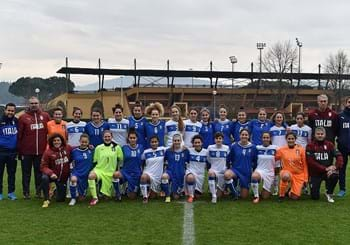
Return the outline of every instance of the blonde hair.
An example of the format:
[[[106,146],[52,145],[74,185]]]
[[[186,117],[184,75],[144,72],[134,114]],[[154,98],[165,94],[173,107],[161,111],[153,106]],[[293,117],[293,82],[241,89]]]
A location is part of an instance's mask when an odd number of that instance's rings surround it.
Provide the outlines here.
[[[146,107],[145,112],[145,113],[147,116],[151,116],[151,114],[153,110],[157,110],[159,112],[160,116],[163,116],[164,114],[164,108],[162,104],[158,102],[154,102],[156,103],[151,103],[150,105]]]

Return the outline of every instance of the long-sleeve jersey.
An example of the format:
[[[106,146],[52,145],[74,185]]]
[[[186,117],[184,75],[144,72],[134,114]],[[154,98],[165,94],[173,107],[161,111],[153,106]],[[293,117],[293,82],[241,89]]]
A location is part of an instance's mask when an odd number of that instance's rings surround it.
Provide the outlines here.
[[[276,157],[275,155],[276,160],[281,160],[282,164],[282,169],[290,172],[293,174],[299,175],[303,175],[304,181],[308,183],[308,170],[305,153],[305,149],[301,146],[296,144],[293,148],[289,148],[289,146],[285,146],[278,149],[277,150]]]
[[[74,150],[73,148],[71,155],[71,159],[73,163],[72,175],[79,176],[87,176],[89,173],[93,165],[93,151],[88,148],[84,149],[76,148]]]
[[[143,146],[144,147],[146,147],[146,129],[147,119],[144,117],[138,118],[140,119],[135,119],[135,117],[133,116],[131,116],[128,118],[129,122],[129,128],[135,128],[137,135],[137,143]]]
[[[103,143],[103,131],[108,130],[109,130],[109,126],[104,120],[100,125],[96,125],[91,121],[87,123],[84,130],[85,133],[88,134],[90,143],[92,145],[95,147]]]
[[[155,135],[158,136],[159,140],[159,146],[164,146],[165,130],[165,121],[163,120],[159,120],[157,124],[153,124],[152,122],[147,122],[145,128],[146,126],[146,136],[147,140],[145,149],[147,149],[151,147],[150,144],[150,138]]]
[[[208,148],[208,146],[214,144],[214,127],[213,122],[206,122],[201,121],[202,125],[201,129],[199,133],[203,140],[203,148]]]
[[[18,122],[17,118],[14,117],[10,118],[4,115],[1,119],[0,122],[0,152],[5,152],[9,153],[11,152],[15,152],[17,145],[18,126]]]
[[[337,113],[329,108],[325,108],[327,109],[323,112],[317,109],[310,112],[308,116],[308,118],[309,124],[312,130],[312,135],[314,135],[316,126],[317,127],[324,127],[326,130],[326,140],[331,141],[333,144],[338,131],[338,117]]]
[[[233,122],[227,119],[223,120],[218,120],[214,122],[214,132],[221,132],[224,136],[223,144],[230,146],[231,144],[231,137],[233,130]]]
[[[107,175],[112,176],[114,172],[118,169],[119,165],[123,160],[123,153],[121,147],[118,145],[114,145],[113,143],[108,145],[102,144],[98,145],[95,149],[94,155],[94,159],[93,161],[97,163],[94,169],[98,169],[99,171],[103,172]]]
[[[242,145],[238,142],[231,145],[229,156],[228,154],[228,160],[232,166],[232,168],[243,174],[248,175],[250,176],[253,167],[256,163],[256,159],[257,155],[256,150],[256,146],[249,142],[247,145]]]
[[[137,144],[135,148],[131,147],[129,144],[122,146],[123,156],[123,162],[122,166],[123,170],[131,174],[137,175],[141,175],[142,161],[142,155],[144,151],[143,145]]]
[[[238,121],[236,121],[233,125],[233,131],[232,133],[234,138],[234,142],[239,142],[240,140],[240,131],[243,129],[248,129],[249,131],[249,121],[248,121],[244,123],[242,123]]]
[[[193,122],[189,119],[185,120],[184,123],[185,126],[183,138],[184,140],[184,145],[187,147],[191,147],[192,145],[192,141],[191,143],[193,136],[194,136],[199,134],[202,126],[201,122]]]
[[[67,131],[68,137],[68,144],[72,146],[73,147],[77,147],[81,144],[79,143],[80,137],[84,132],[86,124],[86,122],[82,121],[77,122],[71,121],[66,124]]]
[[[111,131],[112,131],[113,137],[113,141],[119,145],[122,146],[127,144],[127,138],[129,127],[129,120],[128,120],[124,118],[119,121],[118,121],[114,118],[109,118],[108,121],[109,126]]]
[[[345,108],[339,115],[338,127],[339,129],[337,140],[338,149],[342,152],[349,153],[350,151],[350,108]]]
[[[270,128],[271,128],[272,124],[269,120],[263,121],[261,121],[257,119],[254,119],[249,122],[249,129],[251,136],[251,142],[256,145],[261,145],[262,143],[262,134],[265,132],[269,132]]]
[[[303,127],[299,127],[297,124],[293,124],[290,128],[293,133],[297,136],[296,143],[299,144],[305,148],[308,143],[311,142],[312,136],[312,129],[307,125],[303,125]]]
[[[338,169],[342,167],[343,163],[343,158],[341,154],[334,146],[331,142],[326,140],[324,141],[319,141],[315,140],[306,146],[306,150],[307,162],[310,176],[318,176],[322,175],[326,173],[326,167],[333,165],[334,159],[336,159],[336,164],[335,164]]]
[[[274,170],[276,166],[275,159],[276,152],[277,150],[277,146],[273,145],[266,146],[266,147],[262,145],[258,145],[257,147],[256,145],[257,153],[257,169],[265,170],[269,172],[273,172],[274,174]]]
[[[219,147],[216,144],[208,146],[207,153],[207,159],[210,165],[210,169],[220,173],[224,173],[224,172],[227,168],[227,158],[229,154],[230,150],[229,151],[229,146],[225,145],[222,145]]]

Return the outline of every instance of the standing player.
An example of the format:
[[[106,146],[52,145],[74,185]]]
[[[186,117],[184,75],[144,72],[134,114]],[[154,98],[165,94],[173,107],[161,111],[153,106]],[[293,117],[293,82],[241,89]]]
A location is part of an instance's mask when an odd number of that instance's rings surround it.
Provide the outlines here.
[[[339,187],[340,189],[337,195],[337,196],[342,197],[346,196],[346,171],[348,159],[348,157],[350,154],[350,97],[347,97],[345,101],[345,105],[344,110],[340,113],[339,118],[339,126],[338,124],[339,131],[337,141],[338,145],[337,143],[338,148],[342,155],[344,161],[343,162],[343,166],[340,168],[339,173]]]
[[[227,110],[225,106],[220,104],[219,113],[220,118],[214,122],[214,129],[215,133],[220,132],[221,132],[224,138],[223,139],[223,144],[229,146],[231,145],[231,136],[233,129],[233,122],[228,119],[227,118]]]
[[[249,193],[250,182],[251,182],[252,169],[256,164],[256,146],[249,142],[249,131],[246,129],[242,129],[240,133],[240,141],[232,144],[228,158],[228,162],[231,164],[231,168],[226,170],[224,175],[226,186],[229,188],[234,199],[238,198],[237,184],[239,179],[240,189],[240,196],[244,199],[248,197]]]
[[[291,185],[289,194],[288,192],[289,197],[295,200],[299,199],[304,183],[308,183],[308,170],[306,161],[305,150],[302,146],[295,144],[296,138],[293,132],[288,132],[286,135],[287,145],[278,149],[275,158],[277,160],[281,160],[282,165],[282,169],[280,173],[280,177],[279,200],[281,201],[285,199],[287,189],[289,184]]]
[[[147,140],[145,149],[151,148],[150,143],[150,138],[155,135],[157,135],[159,139],[159,146],[164,146],[165,130],[165,122],[164,120],[160,120],[160,116],[164,116],[164,109],[162,104],[158,102],[154,102],[156,103],[152,103],[147,107],[146,108],[146,114],[151,117],[151,121],[146,123],[146,136]]]
[[[186,186],[185,191],[188,195],[187,202],[192,203],[195,197],[199,197],[203,192],[203,187],[205,176],[205,172],[207,165],[207,149],[202,148],[203,140],[200,135],[195,135],[192,139],[193,148],[189,148],[189,158],[188,163],[186,169]]]
[[[197,121],[198,113],[196,109],[192,108],[189,113],[190,114],[188,119],[184,121],[185,127],[184,136],[183,134],[184,140],[184,145],[189,148],[190,147],[192,146],[191,140],[192,142],[192,137],[196,135],[200,132],[202,125],[201,123]]]
[[[309,126],[305,124],[305,116],[303,112],[300,112],[296,114],[296,124],[294,124],[290,126],[290,129],[297,137],[296,143],[301,145],[302,147],[306,148],[306,145],[311,142],[312,135],[312,131],[310,127]]]
[[[267,114],[265,109],[264,108],[260,108],[258,114],[258,118],[256,119],[251,120],[249,123],[249,131],[251,134],[251,142],[255,145],[261,145],[262,143],[262,134],[265,132],[269,132],[270,129],[272,125],[270,121],[268,120],[267,119]]]
[[[311,195],[312,200],[318,200],[320,197],[320,186],[323,179],[326,183],[326,197],[328,202],[333,203],[334,201],[333,196],[333,192],[338,180],[339,174],[339,170],[343,163],[343,159],[341,153],[337,151],[333,144],[329,141],[325,140],[326,136],[326,130],[322,127],[318,127],[315,129],[315,133],[313,142],[307,145],[306,151],[310,177]],[[336,158],[336,163],[334,166],[333,161]]]
[[[98,108],[93,108],[91,112],[91,121],[86,124],[84,131],[87,135],[88,133],[90,143],[93,147],[97,147],[99,145],[103,143],[103,133],[105,130],[109,130],[109,126],[102,118],[102,113],[100,109]]]
[[[226,163],[229,152],[229,146],[223,144],[224,136],[220,131],[215,134],[215,144],[208,147],[207,158],[210,167],[208,171],[208,182],[210,193],[211,191],[212,198],[211,202],[216,204],[218,195],[220,198],[224,190],[225,181],[224,180],[224,174],[227,167]]]
[[[317,97],[318,109],[316,109],[310,112],[308,116],[309,124],[312,130],[312,135],[314,135],[315,129],[317,127],[324,127],[326,131],[326,139],[334,144],[335,142],[335,138],[338,132],[338,128],[339,124],[338,120],[338,116],[335,111],[331,110],[328,106],[328,99],[327,95],[323,94],[322,94]]]
[[[66,126],[67,122],[63,120],[63,110],[61,107],[57,107],[53,109],[53,119],[51,120],[47,123],[48,133],[48,137],[49,137],[54,134],[57,133],[63,136],[64,139],[67,143],[67,133]]]
[[[48,114],[40,109],[39,100],[35,97],[31,97],[29,100],[29,108],[24,114],[20,116],[18,124],[18,144],[19,154],[22,158],[21,159],[23,195],[25,199],[30,199],[30,182],[32,170],[32,166],[34,168],[36,196],[41,197],[40,189],[41,185],[41,181],[40,162],[47,145],[47,123],[50,119]]]
[[[4,199],[3,198],[3,178],[5,167],[5,165],[7,169],[8,187],[8,193],[7,195],[10,200],[16,200],[17,198],[15,194],[15,182],[17,165],[16,154],[17,156],[16,147],[17,147],[18,121],[15,116],[16,108],[15,104],[11,103],[7,103],[5,107],[5,111],[0,120],[0,200]]]
[[[240,138],[240,133],[242,129],[249,129],[249,121],[247,121],[247,115],[243,108],[241,107],[237,114],[237,120],[233,125],[233,132],[234,142],[239,142]]]
[[[171,196],[177,200],[180,196],[184,190],[184,184],[185,170],[188,159],[188,151],[182,144],[182,136],[179,134],[175,134],[173,137],[173,143],[171,147],[166,150],[164,159],[165,161],[165,168],[166,170],[163,174],[161,180],[161,187],[164,192],[166,197],[165,202],[170,202]],[[169,183],[170,185],[171,188],[169,188]]]
[[[210,112],[207,108],[203,108],[200,113],[201,115],[201,122],[202,126],[200,131],[199,134],[202,138],[203,148],[207,149],[209,145],[215,144],[214,143],[214,125],[212,121],[210,119]]]
[[[70,164],[71,146],[67,145],[62,135],[57,133],[55,133],[49,137],[48,143],[49,147],[47,149],[44,153],[41,162],[40,169],[43,174],[42,177],[42,188],[44,195],[44,201],[42,207],[46,208],[50,205],[49,194],[49,186],[50,182],[54,182],[56,185],[56,202],[64,202],[66,195],[66,184],[69,177],[70,168]]]
[[[137,135],[137,144],[141,145],[144,147],[146,147],[146,129],[147,119],[143,116],[142,107],[141,103],[138,101],[136,101],[132,110],[132,115],[128,117],[129,123],[129,128],[135,128]]]
[[[151,148],[145,150],[141,158],[145,161],[143,172],[141,176],[140,183],[140,188],[143,198],[143,203],[148,203],[148,197],[155,197],[157,193],[159,193],[161,189],[160,187],[162,174],[164,169],[164,157],[166,148],[162,146],[158,146],[159,140],[157,136],[152,136],[150,139]],[[150,187],[150,193],[148,188]]]
[[[112,182],[113,178],[117,178],[116,171],[119,167],[119,163],[123,161],[123,153],[121,147],[113,142],[112,141],[113,136],[111,130],[106,130],[103,132],[103,136],[104,144],[99,145],[95,148],[94,157],[95,166],[89,174],[89,178],[88,183],[92,198],[90,202],[90,206],[96,205],[98,201],[96,187],[96,181],[101,181],[102,185],[101,186],[100,192],[106,196],[111,197],[112,195],[111,191],[113,185],[117,196],[119,192],[119,183],[115,182]]]
[[[73,147],[79,147],[80,143],[80,137],[84,132],[86,124],[86,122],[82,121],[81,120],[82,115],[83,113],[81,109],[77,107],[73,107],[73,120],[70,122],[66,123],[68,138],[68,144]]]
[[[116,178],[114,178],[113,182],[123,184],[127,182],[128,186],[127,190],[127,194],[130,199],[136,199],[139,188],[141,173],[142,161],[141,157],[144,150],[143,146],[141,144],[137,144],[137,134],[134,130],[130,129],[128,133],[128,144],[122,147],[124,159],[119,171],[115,174]],[[121,200],[121,196],[119,193],[116,197],[117,201]]]
[[[285,134],[286,136],[287,130],[287,125],[285,122],[285,118],[282,112],[276,111],[273,115],[271,120],[273,125],[270,129],[270,133],[271,137],[272,145],[279,147],[285,146],[287,144]],[[281,166],[280,161],[276,161],[275,172],[275,176],[273,184],[273,191],[274,189],[273,195],[276,196],[278,195],[279,175],[280,170]]]
[[[179,107],[175,105],[174,104],[171,108],[171,119],[165,123],[165,134],[167,139],[166,140],[166,144],[164,144],[168,147],[170,147],[172,143],[172,138],[174,134],[183,134],[183,133],[185,126],[183,121],[181,117],[181,111]]]
[[[122,146],[127,144],[127,138],[129,127],[129,120],[123,118],[123,108],[120,104],[116,104],[112,109],[114,116],[114,118],[110,118],[109,117],[108,122],[110,129],[113,134],[113,141],[122,147]]]
[[[260,199],[259,196],[259,182],[263,181],[263,188],[261,193],[262,199],[266,199],[270,196],[271,192],[271,188],[273,184],[275,177],[275,157],[277,146],[271,144],[271,137],[268,131],[262,134],[262,140],[263,144],[256,147],[257,149],[257,166],[252,175],[252,180],[251,185],[254,196],[253,203],[258,203]]]
[[[85,198],[88,185],[88,176],[90,171],[92,167],[93,159],[93,151],[89,149],[89,138],[87,134],[83,133],[80,137],[80,147],[74,148],[71,154],[72,166],[70,181],[69,186],[70,186],[71,200],[69,204],[70,206],[74,206],[76,203],[76,194],[78,189],[79,199],[83,200]]]

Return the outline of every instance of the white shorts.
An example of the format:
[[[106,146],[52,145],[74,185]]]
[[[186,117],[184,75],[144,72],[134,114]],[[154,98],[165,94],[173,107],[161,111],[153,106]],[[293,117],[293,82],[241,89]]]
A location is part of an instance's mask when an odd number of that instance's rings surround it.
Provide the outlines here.
[[[150,188],[153,192],[158,193],[161,191],[161,186],[160,188],[161,180],[161,176],[155,175],[153,175],[155,174],[150,172],[144,171],[143,173],[148,175],[150,178]]]
[[[269,192],[271,192],[271,187],[272,187],[275,176],[274,173],[274,169],[273,171],[269,171],[265,169],[260,169],[258,168],[254,170],[259,173],[263,182],[263,189]]]
[[[192,172],[188,170],[186,170],[186,172],[185,176],[189,175],[187,174],[192,174],[195,178],[196,183],[195,184],[195,190],[196,190],[201,193],[203,193],[203,189],[204,179],[205,178],[204,174],[198,174],[194,172]],[[186,182],[185,183],[186,185]]]
[[[213,169],[209,169],[209,171],[213,171],[215,173],[216,177],[217,188],[222,191],[224,191],[225,183],[224,176],[224,172],[220,172]]]

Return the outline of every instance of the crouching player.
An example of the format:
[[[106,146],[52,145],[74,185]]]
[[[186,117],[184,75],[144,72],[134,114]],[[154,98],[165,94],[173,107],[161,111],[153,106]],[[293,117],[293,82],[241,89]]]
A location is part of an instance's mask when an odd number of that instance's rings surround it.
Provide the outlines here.
[[[74,206],[76,203],[76,195],[78,190],[79,198],[81,200],[85,198],[88,185],[88,177],[89,173],[92,168],[93,158],[93,151],[89,149],[89,136],[84,133],[80,137],[79,142],[80,146],[77,148],[73,149],[71,156],[72,160],[72,166],[70,181],[70,186],[71,200],[69,203],[70,206]]]
[[[224,174],[227,167],[226,165],[227,159],[229,152],[229,146],[223,144],[224,136],[220,131],[215,134],[215,145],[209,145],[208,148],[207,157],[210,167],[208,171],[208,179],[209,191],[211,192],[212,198],[211,202],[216,204],[217,200],[217,196],[221,197],[224,190],[225,181],[224,180]]]
[[[139,188],[140,179],[141,175],[141,170],[142,162],[141,157],[144,150],[142,145],[137,143],[138,139],[137,132],[131,127],[128,133],[128,139],[127,137],[128,144],[122,147],[124,159],[123,163],[120,170],[116,172],[115,177],[113,181],[122,184],[127,183],[127,194],[130,199],[136,199]],[[117,201],[121,200],[121,195],[117,194],[116,199]]]
[[[166,150],[164,159],[165,161],[165,166],[166,170],[163,174],[161,180],[161,188],[165,195],[166,196],[165,201],[167,203],[171,201],[171,195],[175,199],[179,199],[180,195],[184,192],[184,184],[185,170],[186,164],[188,160],[188,151],[182,144],[182,136],[179,134],[174,134],[172,141],[172,146]]]
[[[69,176],[70,168],[70,161],[71,147],[65,143],[65,141],[62,135],[55,133],[48,139],[48,147],[45,151],[42,157],[41,161],[40,170],[42,173],[42,183],[41,183],[44,195],[44,201],[42,207],[46,208],[50,205],[49,194],[49,186],[50,182],[54,182],[56,185],[56,202],[64,202],[66,195],[66,184]]]
[[[203,185],[205,177],[205,172],[207,165],[207,149],[202,148],[203,142],[203,138],[199,135],[195,135],[192,139],[193,148],[189,148],[189,157],[188,162],[186,168],[186,179],[185,177],[186,185],[185,191],[188,196],[187,202],[192,203],[196,193],[196,197],[200,196],[203,192]]]
[[[286,135],[287,145],[278,149],[277,150],[275,158],[277,160],[281,160],[282,165],[282,169],[280,173],[280,178],[279,199],[280,201],[284,200],[287,195],[292,199],[296,200],[300,197],[303,186],[308,182],[308,170],[306,161],[305,150],[301,145],[296,144],[296,135],[292,132],[288,132]],[[285,193],[290,183],[290,189],[289,193]]]
[[[150,138],[150,142],[151,148],[145,150],[142,156],[142,160],[144,160],[144,167],[143,172],[141,176],[140,183],[140,188],[143,198],[143,203],[148,203],[148,198],[150,197],[152,198],[156,196],[156,194],[160,192],[161,188],[160,186],[161,182],[161,178],[163,173],[164,167],[164,157],[166,148],[162,146],[158,147],[159,141],[158,137],[154,135]],[[148,190],[150,186],[150,191]]]
[[[248,197],[249,193],[249,189],[251,180],[252,170],[253,167],[256,163],[256,146],[249,142],[249,133],[248,129],[242,129],[240,132],[240,138],[239,142],[232,144],[228,158],[228,162],[231,164],[231,168],[227,170],[224,175],[226,186],[230,191],[234,199],[238,199],[238,193],[237,189],[238,181],[239,179],[240,191],[240,197],[244,199]]]
[[[315,130],[313,142],[308,144],[306,148],[307,163],[308,163],[310,177],[311,197],[314,200],[318,200],[320,197],[320,186],[323,179],[326,183],[326,197],[328,202],[333,203],[334,201],[333,196],[333,192],[338,180],[339,176],[339,170],[343,164],[343,159],[341,153],[337,151],[332,142],[325,140],[326,136],[326,130],[322,127],[317,127]],[[334,166],[333,161],[336,157],[336,163]]]
[[[257,145],[257,166],[252,175],[252,180],[251,185],[254,196],[253,203],[259,203],[259,182],[263,181],[263,188],[261,194],[262,198],[265,199],[269,197],[271,193],[271,188],[273,184],[275,176],[275,157],[277,146],[271,144],[271,138],[269,132],[264,132],[262,135],[262,145]]]
[[[90,206],[93,206],[97,204],[98,200],[96,188],[96,181],[101,181],[102,185],[100,191],[104,195],[110,197],[112,196],[111,189],[112,191],[112,183],[116,193],[116,197],[119,193],[119,182],[112,182],[113,178],[116,178],[116,171],[120,162],[123,161],[123,153],[121,147],[112,142],[112,132],[109,130],[105,130],[103,133],[103,139],[104,143],[99,145],[95,149],[94,156],[94,160],[93,160],[96,164],[92,171],[90,172],[89,177],[88,183],[92,198],[90,202]]]

